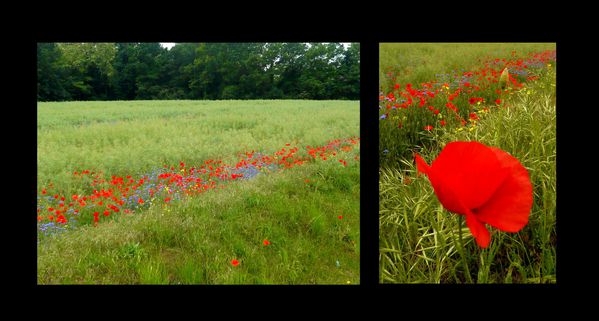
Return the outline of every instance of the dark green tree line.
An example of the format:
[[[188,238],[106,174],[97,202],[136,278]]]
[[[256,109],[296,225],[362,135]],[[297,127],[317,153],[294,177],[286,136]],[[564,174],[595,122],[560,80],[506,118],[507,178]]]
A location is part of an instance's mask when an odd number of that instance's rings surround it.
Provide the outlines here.
[[[358,100],[360,91],[360,45],[355,43],[346,48],[337,43],[179,43],[169,50],[156,43],[39,43],[37,48],[38,64],[37,73],[38,101],[84,100],[189,99],[345,99]]]

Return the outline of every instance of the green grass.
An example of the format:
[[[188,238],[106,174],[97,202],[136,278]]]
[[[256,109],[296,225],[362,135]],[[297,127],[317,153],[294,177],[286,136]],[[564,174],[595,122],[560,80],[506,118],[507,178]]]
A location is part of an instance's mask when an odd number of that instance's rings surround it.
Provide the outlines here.
[[[444,209],[439,202],[428,179],[423,175],[417,176],[412,158],[401,158],[396,166],[386,166],[380,169],[380,235],[379,278],[382,283],[550,283],[556,282],[556,138],[555,72],[553,68],[540,79],[527,84],[524,90],[515,92],[505,97],[507,107],[496,109],[482,117],[477,126],[464,129],[451,129],[439,128],[429,133],[431,144],[420,148],[419,152],[429,164],[439,153],[444,145],[452,141],[476,141],[503,149],[518,159],[528,171],[533,185],[534,201],[528,224],[518,233],[508,233],[491,228],[491,245],[486,249],[479,249],[465,224],[460,224],[459,216]],[[458,245],[460,226],[465,243],[463,253]],[[452,53],[448,53],[447,62],[452,59]]]
[[[231,183],[225,188],[206,192],[166,207],[158,204],[129,216],[118,216],[94,226],[84,225],[60,234],[40,239],[38,246],[38,284],[336,284],[359,283],[360,232],[359,227],[359,162],[350,160],[345,168],[334,160],[313,162],[286,170]],[[136,101],[132,102],[94,102],[38,103],[38,185],[43,186],[50,182],[65,195],[83,190],[83,186],[71,176],[72,171],[92,168],[110,175],[134,175],[166,164],[195,163],[210,159],[233,160],[239,152],[251,150],[273,152],[288,144],[320,146],[329,140],[359,135],[359,106],[357,102],[335,101]],[[234,258],[241,262],[236,268],[230,263]],[[359,148],[347,153],[359,156]],[[267,247],[261,243],[266,239],[272,243]]]
[[[523,56],[528,53],[546,50],[555,50],[555,43],[381,43],[379,55],[379,86],[383,88],[390,88],[396,83],[386,75],[389,71],[399,75],[397,79],[404,85],[408,83],[417,84],[430,81],[436,78],[435,75],[449,73],[453,71],[468,70],[474,66],[478,66],[483,58],[511,58],[514,50],[518,56]]]
[[[66,186],[73,171],[92,167],[100,171],[109,172],[115,175],[141,173],[163,164],[176,164],[180,161],[190,162],[212,158],[230,160],[239,153],[250,150],[272,151],[289,143],[314,146],[336,138],[348,137],[359,133],[358,103],[341,101],[269,100],[249,101],[129,101],[107,102],[60,102],[38,103],[38,182],[44,185],[52,181],[57,185]]]

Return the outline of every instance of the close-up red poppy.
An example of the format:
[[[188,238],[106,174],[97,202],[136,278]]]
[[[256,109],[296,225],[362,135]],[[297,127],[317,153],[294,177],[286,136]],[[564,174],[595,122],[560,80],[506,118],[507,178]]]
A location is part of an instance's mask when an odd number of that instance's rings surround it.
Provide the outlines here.
[[[490,234],[485,225],[485,223],[505,232],[517,232],[527,224],[533,201],[532,186],[528,172],[517,159],[501,149],[494,147],[490,147],[478,142],[452,142],[447,144],[436,159],[429,166],[419,154],[415,155],[418,172],[427,175],[441,204],[448,210],[457,214],[465,215],[466,223],[479,246],[486,249],[490,242]]]
[[[556,283],[557,228],[556,207],[557,193],[556,178],[556,119],[557,51],[554,43],[398,43],[379,43],[379,105],[372,104],[373,114],[378,115],[379,247],[379,283],[463,283],[476,284],[519,283]],[[394,87],[396,83],[413,84],[410,88]]]

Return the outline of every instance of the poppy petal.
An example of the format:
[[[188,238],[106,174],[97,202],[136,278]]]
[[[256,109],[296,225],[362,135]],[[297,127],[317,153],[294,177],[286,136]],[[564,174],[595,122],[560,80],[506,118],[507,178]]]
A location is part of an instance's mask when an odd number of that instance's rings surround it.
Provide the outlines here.
[[[435,168],[429,166],[419,154],[415,154],[415,158],[416,160],[418,173],[423,173],[427,175],[439,200],[446,209],[452,212],[461,214],[465,213],[466,209],[460,199],[455,193],[450,184],[445,183],[445,178],[444,173],[440,172]]]
[[[443,206],[448,210],[455,213],[462,214],[466,214],[467,208],[460,199],[462,199],[455,191],[455,187],[448,183],[443,175],[437,175],[436,171],[431,170],[428,176],[432,186],[438,199]]]
[[[482,248],[487,248],[490,242],[490,233],[481,221],[479,221],[475,214],[469,211],[466,215],[466,224],[470,230],[478,245]]]
[[[517,159],[502,150],[495,148],[491,148],[504,168],[508,170],[509,174],[505,180],[496,191],[488,202],[473,211],[479,220],[506,232],[517,232],[528,223],[529,215],[532,207],[533,199],[532,186],[528,172]]]
[[[477,208],[488,201],[507,176],[507,170],[502,167],[493,150],[479,142],[474,141],[470,142],[452,142],[447,144],[436,159],[431,165],[432,171],[437,176],[442,177],[445,188],[450,189],[453,193],[465,207],[470,209]],[[443,203],[444,200],[439,199]]]
[[[426,162],[420,155],[416,153],[415,155],[415,159],[418,173],[422,173],[428,175],[430,171],[430,167],[429,166]]]

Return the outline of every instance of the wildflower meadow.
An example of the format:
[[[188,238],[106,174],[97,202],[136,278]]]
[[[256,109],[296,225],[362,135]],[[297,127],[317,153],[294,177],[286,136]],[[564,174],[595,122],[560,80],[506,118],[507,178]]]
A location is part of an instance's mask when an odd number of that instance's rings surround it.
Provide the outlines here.
[[[384,283],[552,283],[556,282],[556,88],[556,45],[551,43],[526,44],[482,43],[426,44],[380,43],[379,148],[380,168],[379,249],[379,282]]]
[[[359,284],[360,235],[359,224],[360,167],[359,104],[355,101],[268,100],[194,101],[180,100],[160,101],[134,101],[38,102],[38,170],[37,212],[38,284]]]

